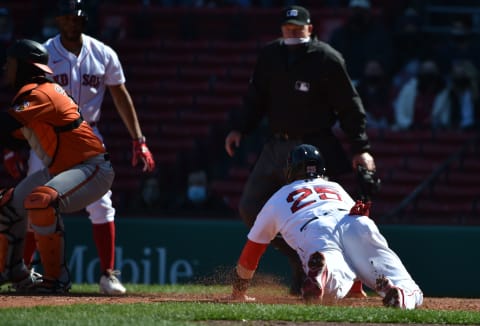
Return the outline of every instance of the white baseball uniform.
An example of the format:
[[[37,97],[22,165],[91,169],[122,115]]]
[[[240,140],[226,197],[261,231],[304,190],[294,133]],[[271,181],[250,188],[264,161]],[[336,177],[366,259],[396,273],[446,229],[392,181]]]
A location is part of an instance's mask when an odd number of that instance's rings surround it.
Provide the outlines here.
[[[53,79],[59,84],[72,96],[79,106],[83,117],[92,127],[96,135],[103,140],[97,126],[101,113],[101,107],[107,86],[125,84],[125,78],[121,64],[115,51],[107,45],[87,35],[82,34],[83,45],[78,57],[64,48],[61,43],[59,35],[47,40],[44,44],[49,54],[48,66],[54,71]],[[114,220],[115,210],[112,205],[111,197],[112,193],[108,191],[102,198],[86,207],[93,224],[102,224]],[[44,166],[32,150],[30,154],[28,175],[39,170]]]
[[[360,280],[371,289],[375,289],[376,280],[383,275],[404,292],[404,308],[411,309],[422,304],[423,294],[406,269],[400,259],[390,248],[372,219],[367,216],[354,216],[349,213],[355,202],[338,183],[328,181],[321,178],[310,180],[298,180],[281,188],[267,201],[258,215],[254,225],[248,234],[248,239],[256,243],[268,244],[279,232],[288,244],[298,252],[305,270],[308,274],[308,260],[310,255],[318,251],[324,254],[327,268],[327,279],[324,290],[324,296],[339,299],[345,297],[356,279]]]

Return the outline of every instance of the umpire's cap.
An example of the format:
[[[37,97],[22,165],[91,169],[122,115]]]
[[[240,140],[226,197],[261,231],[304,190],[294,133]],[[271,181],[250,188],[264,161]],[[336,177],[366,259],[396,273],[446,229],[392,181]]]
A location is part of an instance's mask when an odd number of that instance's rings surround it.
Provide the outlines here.
[[[301,6],[292,5],[287,7],[283,10],[282,22],[281,25],[288,24],[302,25],[300,26],[312,24],[311,23],[310,14],[308,10],[305,8]]]
[[[41,70],[49,74],[53,74],[53,71],[47,66],[49,56],[47,51],[43,45],[35,41],[27,39],[21,39],[14,42],[6,51],[7,57],[12,57],[17,59],[21,63],[31,64],[35,66]]]
[[[72,15],[87,18],[87,14],[85,10],[84,5],[82,0],[59,0],[58,3],[56,16]]]

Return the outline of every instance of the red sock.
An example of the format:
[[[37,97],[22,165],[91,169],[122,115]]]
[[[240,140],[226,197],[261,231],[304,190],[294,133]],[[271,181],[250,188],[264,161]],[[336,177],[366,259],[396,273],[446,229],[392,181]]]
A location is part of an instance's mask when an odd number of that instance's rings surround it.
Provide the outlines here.
[[[352,292],[359,292],[363,291],[363,285],[361,281],[355,281],[352,286],[351,289]]]
[[[100,267],[103,274],[107,269],[114,270],[115,243],[115,226],[114,221],[103,224],[92,224],[93,228],[93,238],[97,248],[97,251],[100,262]]]
[[[36,249],[37,248],[34,236],[34,232],[28,230],[25,236],[24,253],[23,257],[25,264],[27,267],[31,267],[31,266]]]
[[[368,296],[366,292],[363,289],[363,283],[360,281],[358,280],[354,282],[349,292],[346,297],[355,298],[365,298]]]

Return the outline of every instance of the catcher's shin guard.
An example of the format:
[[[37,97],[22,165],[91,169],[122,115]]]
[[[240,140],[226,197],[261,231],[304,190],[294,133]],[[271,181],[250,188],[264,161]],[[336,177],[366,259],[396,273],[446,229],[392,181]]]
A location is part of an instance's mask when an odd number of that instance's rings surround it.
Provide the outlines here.
[[[0,190],[0,280],[8,281],[22,276],[27,272],[22,259],[23,253],[23,240],[26,228],[26,219],[18,216],[12,208],[8,205],[13,195],[13,188]]]
[[[57,280],[61,278],[64,265],[65,265],[64,252],[64,243],[63,232],[56,232],[49,235],[41,235],[37,233],[35,235],[35,239],[37,243],[38,249],[43,266],[44,270],[44,278],[48,278]]]
[[[65,271],[64,242],[64,229],[58,213],[58,192],[51,187],[41,186],[34,189],[30,195],[26,198],[24,203],[25,207],[28,211],[28,216],[33,230],[35,234],[35,238],[44,270],[44,278],[49,279],[57,280],[61,279]]]

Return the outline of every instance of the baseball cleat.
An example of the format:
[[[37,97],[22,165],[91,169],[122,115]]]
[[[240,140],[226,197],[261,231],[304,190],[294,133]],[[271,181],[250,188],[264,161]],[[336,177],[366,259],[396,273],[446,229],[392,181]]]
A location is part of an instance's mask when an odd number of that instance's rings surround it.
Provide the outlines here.
[[[116,276],[121,274],[120,273],[119,271],[108,270],[101,276],[99,284],[100,292],[100,293],[110,295],[119,295],[124,294],[126,293],[126,289],[121,283]]]
[[[310,256],[308,263],[308,271],[307,276],[303,283],[302,290],[302,295],[304,299],[308,301],[319,300],[323,299],[323,286],[318,280],[319,277],[324,284],[326,276],[326,271],[325,258],[320,252],[316,252]]]
[[[31,292],[34,287],[35,287],[43,281],[43,276],[39,273],[34,271],[33,267],[32,269],[29,270],[27,275],[22,279],[17,281],[13,281],[10,286],[9,288],[14,291],[20,293],[22,293]]]
[[[406,307],[404,303],[402,290],[399,288],[394,286],[390,280],[383,275],[376,279],[376,286],[375,290],[383,297],[382,302],[385,307],[391,307],[395,308],[406,309]]]
[[[382,301],[385,307],[389,307],[405,309],[404,305],[402,304],[403,300],[402,299],[403,297],[402,292],[399,288],[395,287],[391,287],[387,292],[385,296]]]
[[[43,279],[40,283],[39,283],[32,287],[30,291],[31,292],[42,294],[64,294],[69,292],[71,288],[72,284],[70,280],[63,282],[59,280],[55,280],[44,278]]]

